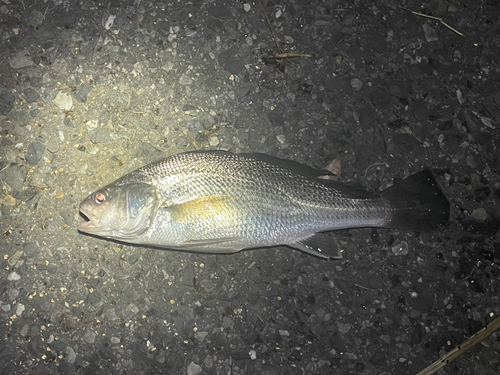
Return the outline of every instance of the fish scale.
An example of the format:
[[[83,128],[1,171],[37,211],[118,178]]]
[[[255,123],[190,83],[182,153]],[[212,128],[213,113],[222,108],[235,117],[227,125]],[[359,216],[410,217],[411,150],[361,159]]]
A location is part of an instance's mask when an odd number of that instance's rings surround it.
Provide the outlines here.
[[[298,163],[260,154],[234,154],[217,150],[216,152],[193,152],[176,155],[137,169],[90,195],[80,206],[80,210],[89,220],[81,225],[80,230],[86,233],[143,245],[192,251],[217,252],[234,252],[246,248],[286,245],[323,257],[340,257],[340,252],[334,239],[318,232],[349,228],[370,227],[385,227],[412,230],[433,230],[446,222],[449,214],[449,205],[429,171],[423,171],[378,194],[370,194],[319,177],[328,173]],[[134,207],[132,216],[130,207]]]

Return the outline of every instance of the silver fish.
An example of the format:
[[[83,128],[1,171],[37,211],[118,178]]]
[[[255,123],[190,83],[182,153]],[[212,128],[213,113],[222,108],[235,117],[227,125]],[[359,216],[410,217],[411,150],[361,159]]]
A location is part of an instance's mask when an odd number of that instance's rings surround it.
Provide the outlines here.
[[[286,245],[323,258],[342,258],[339,247],[334,238],[318,232],[361,227],[396,228],[409,231],[437,231],[449,218],[449,204],[429,171],[425,170],[409,177],[376,195],[351,188],[338,182],[319,178],[332,173],[301,164],[261,154],[236,154],[220,151],[182,153],[139,168],[91,194],[80,205],[80,211],[87,220],[78,227],[81,232],[129,243],[172,249],[213,253],[232,253],[243,249]]]

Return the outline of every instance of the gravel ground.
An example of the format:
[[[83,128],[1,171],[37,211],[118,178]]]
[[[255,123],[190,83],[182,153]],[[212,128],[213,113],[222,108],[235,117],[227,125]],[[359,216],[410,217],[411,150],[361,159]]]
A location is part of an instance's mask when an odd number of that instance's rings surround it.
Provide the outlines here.
[[[498,0],[410,1],[285,0],[253,2],[222,0],[163,1],[119,0],[88,1],[52,0],[0,1],[0,262],[0,374],[362,374],[416,374],[500,314],[499,296],[500,108],[500,6]],[[342,261],[325,261],[285,247],[247,251],[227,256],[166,251],[121,245],[79,234],[78,204],[93,190],[140,166],[166,156],[197,149],[263,152],[322,168],[336,158],[343,165],[340,181],[375,192],[422,168],[431,168],[452,207],[450,222],[442,232],[430,234],[368,229],[339,231],[336,235],[347,250]],[[440,374],[500,374],[500,334],[496,333],[445,367]],[[281,52],[311,55],[278,60],[272,55]],[[413,14],[409,10],[440,18],[463,36],[436,20]]]

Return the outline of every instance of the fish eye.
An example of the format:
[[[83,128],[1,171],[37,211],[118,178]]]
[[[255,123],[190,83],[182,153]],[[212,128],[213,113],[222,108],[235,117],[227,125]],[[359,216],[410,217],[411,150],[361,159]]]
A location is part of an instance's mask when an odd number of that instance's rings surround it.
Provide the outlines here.
[[[106,199],[106,195],[101,192],[100,192],[95,195],[95,199],[94,199],[97,204],[99,204],[103,203]]]

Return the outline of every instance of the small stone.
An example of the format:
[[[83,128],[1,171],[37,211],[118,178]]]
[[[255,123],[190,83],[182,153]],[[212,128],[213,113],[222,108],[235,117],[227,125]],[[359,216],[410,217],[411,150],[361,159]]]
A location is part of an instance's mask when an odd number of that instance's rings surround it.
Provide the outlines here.
[[[9,274],[8,279],[10,281],[15,281],[20,280],[21,276],[16,272],[14,271]]]
[[[136,315],[139,311],[139,309],[135,304],[131,303],[127,306],[126,311],[127,316],[132,317],[130,316]]]
[[[34,63],[32,59],[27,50],[21,50],[13,55],[9,61],[9,65],[14,69],[19,69],[24,68],[30,66],[32,66]]]
[[[201,125],[202,125],[205,130],[210,130],[213,126],[215,124],[215,120],[212,115],[208,114],[209,113],[204,113],[200,118]]]
[[[64,192],[60,191],[58,192],[57,192],[55,197],[57,198],[55,199],[62,199],[64,196]]]
[[[17,316],[21,316],[24,311],[25,311],[25,307],[24,304],[20,303],[18,305],[17,303],[16,314]]]
[[[116,15],[113,15],[109,14],[108,18],[106,20],[103,25],[106,30],[108,30],[113,26]]]
[[[15,96],[11,93],[3,93],[5,94],[0,94],[0,115],[5,116],[13,109],[15,102]]]
[[[92,143],[97,144],[111,143],[111,141],[110,130],[105,128],[98,128],[91,132],[90,131],[89,137]]]
[[[69,346],[67,346],[65,350],[66,355],[65,360],[66,361],[71,364],[72,364],[75,362],[76,358],[76,354],[74,350]]]
[[[225,64],[224,63],[224,68],[230,72],[231,73],[235,75],[239,74],[245,67],[245,65],[243,61],[239,59],[235,58],[230,58],[232,59],[227,60]]]
[[[33,88],[29,87],[23,91],[23,93],[24,99],[28,102],[33,103],[31,102],[36,102],[40,97],[40,96]]]
[[[22,191],[28,172],[28,168],[21,164],[16,164],[12,163],[8,167],[2,166],[0,173],[0,180],[4,183],[8,185],[12,190]]]
[[[92,86],[88,84],[82,84],[76,91],[74,94],[75,99],[79,102],[84,103],[85,103],[87,99],[87,95],[89,94],[92,89]]]
[[[290,335],[289,331],[287,330],[279,330],[279,332],[280,336],[284,336],[289,337]]]
[[[63,111],[67,111],[71,110],[72,106],[73,106],[72,99],[71,95],[67,93],[61,91],[60,90],[54,99],[53,98],[53,103]]]
[[[195,285],[195,268],[193,264],[189,263],[184,267],[184,271],[182,281],[183,284],[187,286],[194,287]]]
[[[187,367],[187,375],[198,375],[202,373],[202,369],[200,365],[193,363],[195,362],[191,362]]]
[[[244,3],[243,6],[243,8],[245,12],[249,12],[251,8],[251,5],[248,3]]]
[[[351,79],[351,85],[354,91],[358,91],[362,88],[363,84],[358,78],[355,78]]]
[[[63,209],[59,212],[60,215],[63,219],[66,225],[69,226],[73,225],[74,221],[74,212],[71,210],[67,208]]]
[[[5,312],[9,312],[11,309],[11,305],[9,304],[3,304],[1,301],[0,303],[0,309],[4,311]]]
[[[51,137],[47,143],[47,150],[52,153],[57,153],[60,149],[59,142],[59,138],[57,137]]]
[[[483,208],[477,208],[476,210],[475,208],[471,214],[472,218],[479,221],[484,221],[488,219],[488,215],[487,211]]]
[[[95,342],[96,334],[96,333],[90,330],[89,330],[84,334],[83,338],[86,343],[91,344]]]
[[[337,325],[340,333],[343,334],[347,333],[351,329],[351,325],[349,323],[345,323],[337,322]]]
[[[181,75],[180,80],[179,78],[179,83],[182,85],[191,85],[193,81],[192,80],[191,78],[185,75]]]
[[[43,155],[45,150],[45,146],[42,143],[38,142],[32,142],[28,147],[27,153],[25,158],[28,163],[29,164],[33,166],[37,165],[40,161]]]
[[[206,279],[200,282],[201,287],[207,291],[209,293],[213,291],[214,291],[217,286],[217,284],[210,280]]]
[[[403,256],[408,254],[408,244],[404,241],[403,241],[399,244],[397,244],[392,247],[392,251],[395,255],[399,256]]]
[[[422,27],[424,31],[427,42],[437,41],[438,40],[438,36],[436,32],[429,24],[426,23],[422,25]]]
[[[199,341],[199,342],[203,342],[207,336],[208,334],[208,332],[203,331],[199,331],[194,334],[195,339]]]
[[[218,146],[220,142],[217,136],[214,136],[210,138],[209,143],[211,147],[215,147]]]
[[[18,252],[17,250],[15,254],[8,259],[8,262],[9,266],[14,267],[22,256],[24,254],[23,251],[19,250]]]
[[[104,314],[105,318],[111,321],[114,321],[118,319],[118,317],[114,308],[109,308],[111,309],[106,310]]]
[[[110,340],[111,344],[116,345],[120,343],[121,341],[119,337],[112,336]]]
[[[209,355],[207,355],[204,359],[203,364],[204,362],[205,367],[209,369],[213,367],[214,362],[213,358]]]
[[[255,350],[251,350],[249,353],[251,359],[254,360],[257,358],[256,353],[256,351]]]

